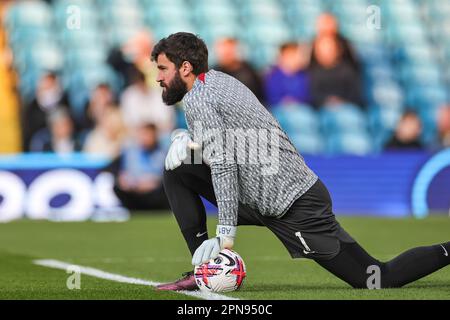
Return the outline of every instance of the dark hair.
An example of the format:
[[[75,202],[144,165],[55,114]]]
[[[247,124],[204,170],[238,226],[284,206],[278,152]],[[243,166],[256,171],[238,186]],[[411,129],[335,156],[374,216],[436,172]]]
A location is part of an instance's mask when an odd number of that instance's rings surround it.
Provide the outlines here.
[[[158,129],[155,123],[151,122],[144,122],[140,127],[143,129],[148,130],[152,130],[156,132],[158,131]]]
[[[136,70],[133,70],[132,74],[131,72],[131,81],[133,84],[140,83],[144,82],[144,84],[146,80],[146,76],[143,72],[136,68]]]
[[[295,49],[299,47],[299,43],[298,42],[290,41],[291,42],[286,42],[279,46],[279,52],[283,53],[285,50],[291,49]]]
[[[156,61],[158,56],[164,53],[170,61],[174,63],[177,68],[180,68],[184,61],[188,61],[193,67],[193,74],[198,75],[208,71],[208,50],[206,45],[202,39],[191,33],[183,32],[178,32],[160,40],[154,47],[151,56],[152,60]]]
[[[407,107],[403,113],[401,117],[401,119],[404,119],[409,117],[420,118],[417,112],[411,107]]]
[[[112,90],[111,86],[106,82],[99,82],[95,87],[94,89],[101,89]]]

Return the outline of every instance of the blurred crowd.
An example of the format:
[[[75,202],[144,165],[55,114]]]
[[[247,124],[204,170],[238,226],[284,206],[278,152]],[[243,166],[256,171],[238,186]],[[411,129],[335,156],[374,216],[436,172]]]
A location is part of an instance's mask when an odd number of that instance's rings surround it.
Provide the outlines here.
[[[93,89],[81,115],[74,114],[67,95],[56,72],[49,72],[40,77],[33,100],[22,107],[23,148],[27,152],[55,152],[60,153],[78,151],[102,155],[114,160],[120,155],[123,145],[134,136],[144,126],[154,124],[161,141],[167,141],[167,136],[176,126],[176,107],[168,107],[163,104],[160,89],[155,80],[156,68],[149,58],[153,43],[152,34],[147,31],[141,31],[120,47],[112,49],[107,59],[108,64],[121,76],[123,85],[117,93],[106,83],[100,83]],[[318,17],[316,35],[311,43],[288,42],[281,45],[274,65],[262,74],[253,68],[251,63],[243,58],[242,49],[238,40],[233,38],[223,38],[218,40],[214,46],[216,63],[212,68],[229,74],[238,79],[251,89],[261,102],[271,111],[290,105],[310,105],[318,110],[322,108],[338,108],[343,104],[351,104],[363,109],[365,107],[363,82],[360,63],[349,41],[339,33],[338,23],[333,15],[326,13]],[[419,139],[421,132],[420,118],[408,109],[399,122],[397,131],[385,146],[391,148],[401,147],[422,148]],[[442,146],[449,146],[449,129],[448,108],[443,108],[441,114],[438,127]],[[404,131],[413,137],[404,138]]]
[[[81,113],[75,114],[57,71],[48,71],[39,79],[33,99],[22,106],[22,144],[25,152],[53,152],[58,153],[83,152],[102,156],[112,160],[109,169],[116,177],[115,190],[122,202],[139,209],[153,206],[159,208],[168,207],[161,184],[164,159],[171,131],[178,126],[177,116],[183,109],[179,106],[167,106],[162,103],[161,89],[155,79],[156,67],[149,57],[154,43],[151,32],[142,30],[120,47],[114,48],[109,52],[107,62],[123,81],[120,90],[115,90],[107,83],[99,83],[93,89]],[[288,42],[280,46],[276,60],[271,67],[263,72],[256,70],[250,61],[245,61],[240,42],[234,38],[220,38],[211,49],[215,51],[216,63],[211,68],[230,74],[245,84],[270,112],[290,105],[298,107],[308,105],[317,110],[328,109],[339,109],[342,104],[351,104],[364,111],[366,105],[361,64],[350,43],[339,31],[338,21],[333,15],[326,13],[319,16],[316,27],[316,35],[310,43]],[[420,149],[424,147],[421,142],[422,124],[419,116],[407,108],[393,135],[385,144],[385,149]],[[441,109],[438,119],[439,140],[435,148],[450,147],[450,106]]]

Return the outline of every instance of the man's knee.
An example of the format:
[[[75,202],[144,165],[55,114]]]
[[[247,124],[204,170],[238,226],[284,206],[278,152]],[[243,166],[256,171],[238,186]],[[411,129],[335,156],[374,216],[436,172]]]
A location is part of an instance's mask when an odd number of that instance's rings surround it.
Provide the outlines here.
[[[175,184],[178,185],[182,183],[187,183],[188,180],[189,182],[189,177],[196,174],[195,171],[194,165],[190,164],[186,164],[182,163],[182,164],[174,169],[170,170],[164,169],[163,176],[163,185],[166,192]]]
[[[163,176],[163,181],[164,185],[169,184],[174,182],[178,182],[181,176],[187,172],[186,168],[184,168],[188,165],[182,163],[181,165],[174,169],[170,170],[164,169]]]

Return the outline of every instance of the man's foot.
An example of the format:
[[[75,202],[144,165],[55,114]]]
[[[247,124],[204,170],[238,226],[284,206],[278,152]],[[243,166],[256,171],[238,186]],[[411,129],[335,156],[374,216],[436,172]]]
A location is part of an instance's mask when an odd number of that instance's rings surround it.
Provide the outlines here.
[[[174,282],[163,284],[156,286],[157,290],[161,290],[176,291],[182,290],[191,291],[198,290],[198,287],[195,280],[194,273],[195,272],[191,271],[182,274],[182,278]]]

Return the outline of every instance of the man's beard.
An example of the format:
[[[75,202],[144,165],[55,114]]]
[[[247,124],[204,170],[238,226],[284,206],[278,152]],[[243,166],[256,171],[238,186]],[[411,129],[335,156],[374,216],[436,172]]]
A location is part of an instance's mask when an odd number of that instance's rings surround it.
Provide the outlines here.
[[[161,83],[160,85],[165,88],[165,89],[162,94],[162,98],[163,102],[167,105],[173,105],[182,100],[184,96],[187,92],[187,87],[186,83],[183,82],[178,72],[177,72],[175,76],[170,83],[166,86]]]

